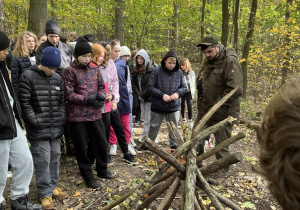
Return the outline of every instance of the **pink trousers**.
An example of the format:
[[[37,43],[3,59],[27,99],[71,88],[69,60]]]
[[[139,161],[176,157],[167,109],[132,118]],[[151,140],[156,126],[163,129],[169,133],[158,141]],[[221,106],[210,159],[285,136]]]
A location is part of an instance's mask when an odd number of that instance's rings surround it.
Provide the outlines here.
[[[131,143],[130,142],[131,135],[130,128],[129,124],[130,114],[120,114],[120,119],[123,126],[124,131],[127,144]],[[109,141],[111,145],[116,144],[117,142],[117,138],[113,128],[112,127],[111,125],[110,127],[110,132]]]

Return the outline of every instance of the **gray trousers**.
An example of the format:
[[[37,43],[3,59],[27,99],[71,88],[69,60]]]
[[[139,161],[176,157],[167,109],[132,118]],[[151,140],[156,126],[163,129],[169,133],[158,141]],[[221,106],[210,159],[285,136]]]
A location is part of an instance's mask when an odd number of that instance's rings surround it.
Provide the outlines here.
[[[142,100],[140,100],[140,102],[141,112],[143,113],[144,127],[143,136],[148,136],[150,124],[151,112],[151,102],[146,102]]]
[[[150,121],[150,125],[148,137],[153,141],[155,141],[156,138],[161,125],[164,119],[165,118],[167,122],[172,122],[175,124],[176,128],[178,127],[179,115],[179,111],[168,113],[163,114],[157,113],[151,111]],[[177,145],[175,141],[171,135],[170,131],[168,128],[170,145],[172,147],[178,146]]]
[[[57,187],[57,183],[59,179],[59,169],[61,152],[60,143],[60,138],[54,140],[48,141],[30,141],[31,145],[30,149],[33,157],[34,167],[35,165],[36,182],[39,194],[41,198],[46,198],[44,197],[52,196],[52,191]]]
[[[28,146],[26,137],[21,127],[15,118],[17,129],[17,137],[12,139],[4,140],[0,140],[0,156],[1,154],[0,161],[0,204],[4,201],[3,193],[6,183],[7,178],[8,164],[12,165],[12,171],[13,175],[12,178],[11,195],[11,199],[14,200],[25,195],[29,193],[29,185],[31,181],[33,172],[33,163],[31,154]]]

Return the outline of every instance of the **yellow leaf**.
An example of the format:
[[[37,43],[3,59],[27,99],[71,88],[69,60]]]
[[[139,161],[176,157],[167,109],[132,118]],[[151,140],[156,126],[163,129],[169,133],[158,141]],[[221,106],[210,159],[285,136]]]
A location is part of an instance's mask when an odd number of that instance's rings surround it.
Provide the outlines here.
[[[75,194],[74,192],[73,197],[81,196],[81,193],[79,191],[75,191]]]

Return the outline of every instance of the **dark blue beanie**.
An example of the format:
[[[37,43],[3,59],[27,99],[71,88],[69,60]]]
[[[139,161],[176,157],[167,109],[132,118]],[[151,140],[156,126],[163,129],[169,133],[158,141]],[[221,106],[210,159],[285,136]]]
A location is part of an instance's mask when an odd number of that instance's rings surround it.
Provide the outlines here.
[[[60,51],[54,47],[50,46],[48,47],[46,47],[42,52],[41,61],[41,65],[46,67],[55,68],[59,68],[61,64],[61,58]]]

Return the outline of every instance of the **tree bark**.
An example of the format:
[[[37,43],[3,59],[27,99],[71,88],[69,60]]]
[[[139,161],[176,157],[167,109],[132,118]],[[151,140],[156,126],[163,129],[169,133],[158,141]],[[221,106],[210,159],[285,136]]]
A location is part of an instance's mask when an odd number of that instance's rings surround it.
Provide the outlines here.
[[[45,25],[48,18],[48,1],[46,0],[30,0],[29,14],[28,23],[28,30],[31,31],[37,35],[45,34]]]
[[[233,46],[237,53],[238,55],[238,43],[239,27],[239,16],[240,4],[240,0],[235,0],[235,4],[234,21],[234,35]]]
[[[166,190],[167,190],[174,181],[177,176],[178,178],[178,173],[175,173],[162,187],[157,190],[150,196],[139,206],[137,208],[133,207],[133,209],[139,210],[143,210],[145,208],[153,201],[159,196]]]
[[[176,49],[178,46],[178,20],[179,16],[178,9],[179,6],[177,0],[174,0],[173,5],[173,20],[172,18],[173,24],[172,22],[173,28],[171,32],[171,46],[169,47]]]
[[[289,22],[290,16],[291,10],[290,12],[290,7],[292,4],[293,0],[287,0],[286,3],[285,21],[286,29],[287,33],[285,33],[284,38],[284,42],[283,46],[290,46],[291,41],[290,37],[291,31],[290,23]],[[290,57],[290,48],[288,47],[284,53],[284,60],[282,70],[282,76],[281,85],[285,84],[288,74],[288,72],[290,68],[290,61],[289,63]]]
[[[0,0],[0,30],[4,32],[4,20],[5,18],[3,8],[3,0]]]
[[[229,30],[229,1],[227,0],[222,0],[222,29],[221,42],[226,48],[227,46]]]
[[[132,193],[135,193],[133,192],[137,190],[135,189],[130,190],[129,192],[122,196],[117,199],[111,203],[110,203],[104,207],[100,209],[103,210],[109,210],[118,205],[128,198]]]
[[[168,209],[172,202],[180,186],[180,178],[178,177],[176,177],[174,182],[173,183],[167,191],[165,196],[161,203],[158,205],[157,210],[168,210]]]
[[[203,167],[200,169],[204,177],[215,172],[223,168],[225,168],[229,166],[238,162],[241,162],[243,158],[242,153],[238,152],[238,153],[231,154],[216,161],[212,163],[205,167]]]
[[[123,13],[124,1],[122,0],[115,0],[116,4],[115,11],[115,38],[119,40],[121,44],[121,47],[124,43],[124,28],[123,17]]]
[[[205,12],[206,0],[202,0],[201,16],[201,22],[200,20],[201,25],[200,30],[200,42],[204,37],[204,30],[205,16]],[[202,52],[200,52],[200,64],[202,64],[204,56]]]
[[[242,96],[245,100],[247,96],[247,85],[248,79],[247,81],[248,70],[247,72],[248,59],[252,37],[254,30],[255,21],[257,8],[257,0],[252,0],[251,12],[250,13],[248,25],[248,30],[245,41],[242,54],[242,60],[241,65],[243,73],[243,92]]]

